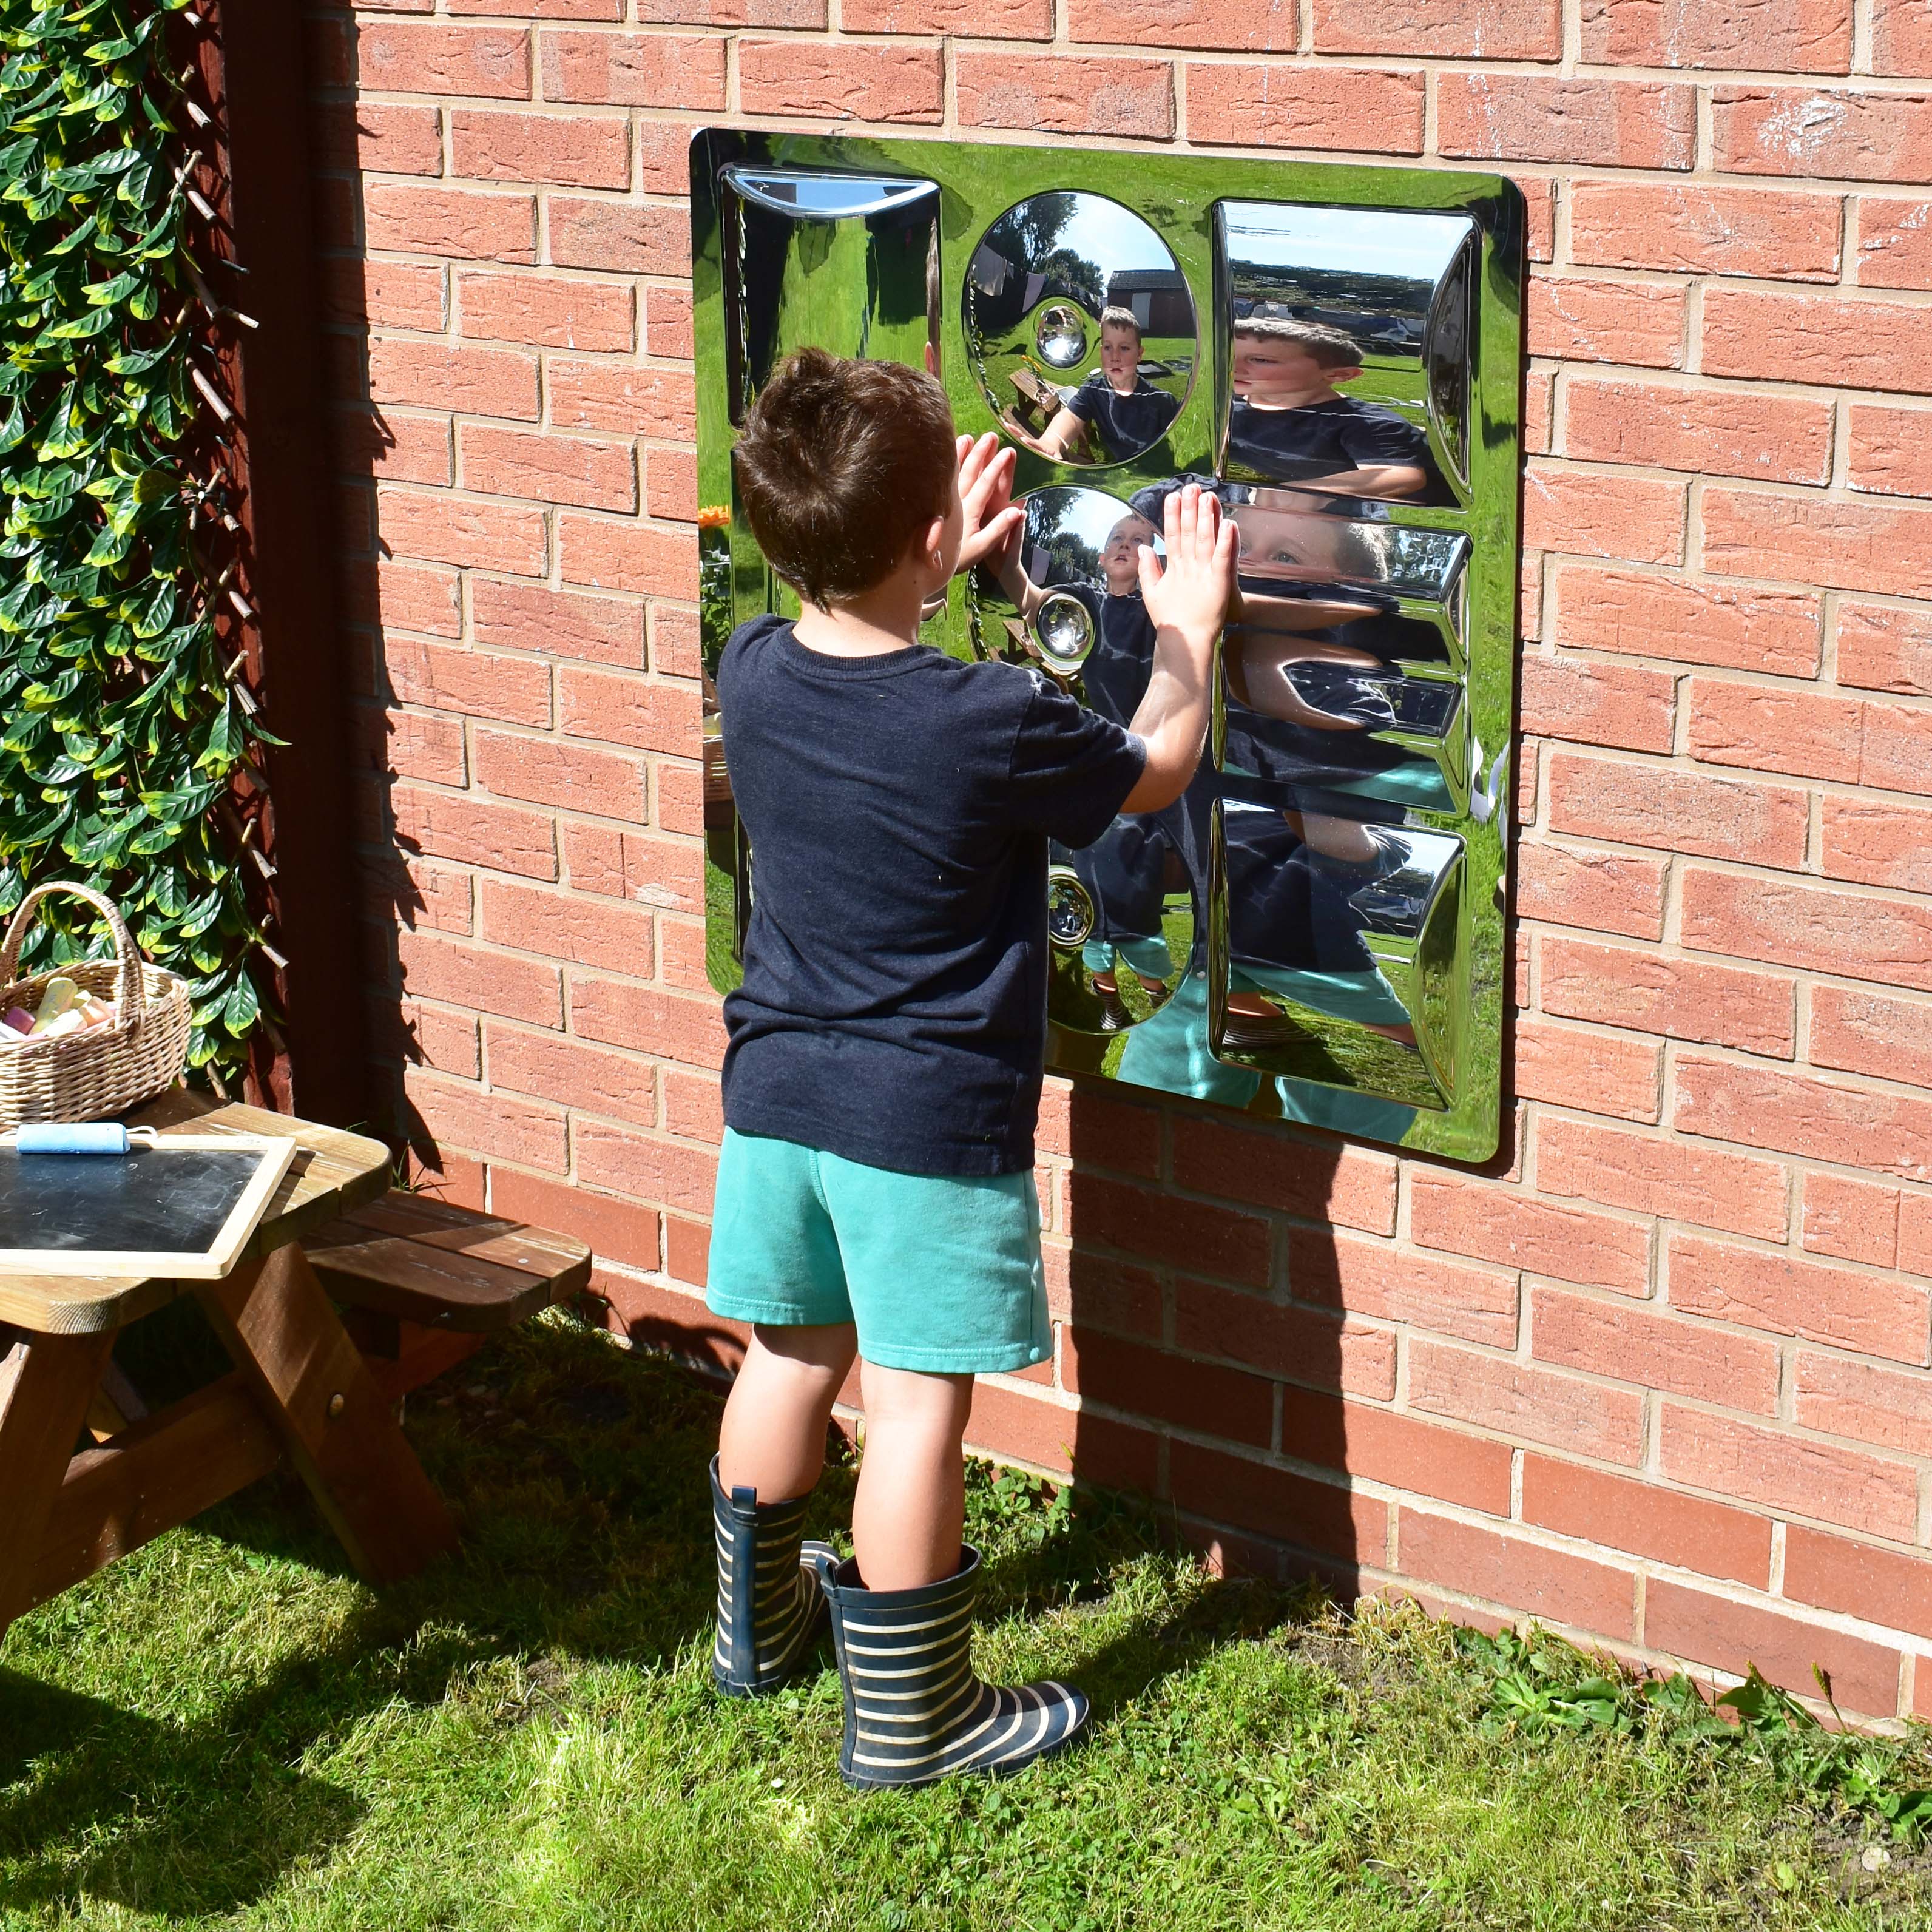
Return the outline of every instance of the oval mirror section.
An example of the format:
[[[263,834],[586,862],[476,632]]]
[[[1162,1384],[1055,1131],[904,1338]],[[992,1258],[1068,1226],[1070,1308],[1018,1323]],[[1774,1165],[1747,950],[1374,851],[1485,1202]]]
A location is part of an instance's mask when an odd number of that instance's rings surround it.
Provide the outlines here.
[[[1154,228],[1135,213],[1105,196],[1067,190],[1036,194],[1006,210],[985,231],[973,253],[964,286],[963,321],[967,343],[988,405],[1006,433],[1025,446],[1056,461],[1088,466],[1125,462],[1160,442],[1187,399],[1198,357],[1192,294],[1173,254]]]

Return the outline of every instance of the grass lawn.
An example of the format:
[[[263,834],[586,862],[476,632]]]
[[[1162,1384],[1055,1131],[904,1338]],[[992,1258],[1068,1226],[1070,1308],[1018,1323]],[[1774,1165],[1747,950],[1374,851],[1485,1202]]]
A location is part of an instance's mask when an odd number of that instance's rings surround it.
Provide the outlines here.
[[[411,1400],[410,1432],[466,1524],[461,1558],[378,1598],[359,1585],[292,1482],[274,1479],[22,1620],[0,1646],[0,1926],[508,1928],[1315,1928],[1820,1927],[1870,1932],[1932,1924],[1932,1861],[1818,1798],[1750,1741],[1725,1744],[1662,1711],[1628,1730],[1528,1736],[1496,1718],[1496,1667],[1410,1609],[1343,1617],[1311,1597],[1214,1578],[1184,1557],[1153,1552],[1154,1523],[1125,1506],[976,1472],[973,1532],[990,1557],[980,1661],[992,1671],[1076,1677],[1097,1705],[1091,1745],[1008,1780],[859,1798],[837,1781],[838,1688],[830,1667],[776,1700],[725,1705],[708,1688],[711,1532],[704,1474],[719,1406],[712,1389],[551,1315]],[[821,1489],[814,1529],[842,1522],[852,1474],[837,1470]],[[1550,1668],[1582,1679],[1592,1666],[1559,1649]],[[1922,1737],[1915,1781],[1932,1783]]]

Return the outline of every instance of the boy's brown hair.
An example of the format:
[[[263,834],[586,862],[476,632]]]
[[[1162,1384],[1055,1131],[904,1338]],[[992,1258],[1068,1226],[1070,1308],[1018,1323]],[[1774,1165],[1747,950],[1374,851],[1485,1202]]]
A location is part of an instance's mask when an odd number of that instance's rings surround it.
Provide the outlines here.
[[[952,416],[944,391],[933,376],[896,362],[842,358],[809,347],[795,352],[774,374],[749,410],[733,456],[739,495],[753,534],[774,572],[821,610],[862,594],[882,582],[904,560],[914,539],[950,508],[956,464]]]
[[[1108,304],[1104,308],[1100,319],[1102,329],[1111,327],[1130,331],[1138,343],[1143,340],[1142,332],[1139,322],[1131,309],[1119,304]]]
[[[1230,335],[1292,342],[1304,349],[1313,361],[1324,369],[1361,367],[1363,351],[1347,332],[1332,326],[1286,317],[1252,316],[1234,320]]]

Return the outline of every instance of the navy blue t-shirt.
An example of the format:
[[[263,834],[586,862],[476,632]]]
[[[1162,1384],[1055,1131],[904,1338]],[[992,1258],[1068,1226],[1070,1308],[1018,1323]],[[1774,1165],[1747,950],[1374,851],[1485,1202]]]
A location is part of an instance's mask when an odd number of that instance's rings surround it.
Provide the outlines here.
[[[1335,395],[1322,402],[1284,409],[1259,409],[1238,397],[1231,405],[1226,460],[1270,482],[1292,482],[1365,468],[1400,464],[1429,470],[1426,434],[1393,411],[1349,395]]]
[[[1094,425],[1105,456],[1110,460],[1125,460],[1146,450],[1160,439],[1180,410],[1180,400],[1152,385],[1144,375],[1137,377],[1136,388],[1124,395],[1114,388],[1102,372],[1088,375],[1064,406],[1085,423]]]
[[[1046,1018],[1048,840],[1078,849],[1102,834],[1141,776],[1145,746],[1122,725],[1089,712],[1036,672],[1002,662],[963,664],[924,645],[863,658],[832,658],[800,645],[789,622],[765,616],[739,628],[727,645],[716,677],[730,782],[752,850],[752,902],[742,986],[726,999],[725,1119],[736,1132],[791,1141],[875,1166],[916,1174],[986,1175],[1029,1169],[1042,1075]]]

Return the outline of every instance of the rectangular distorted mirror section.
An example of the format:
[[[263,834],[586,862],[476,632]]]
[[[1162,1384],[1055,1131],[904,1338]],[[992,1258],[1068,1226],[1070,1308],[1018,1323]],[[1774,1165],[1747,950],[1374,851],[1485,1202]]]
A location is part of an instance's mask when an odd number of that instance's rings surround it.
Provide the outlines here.
[[[1239,593],[1220,650],[1208,754],[1185,796],[1160,813],[1120,815],[1092,845],[1048,854],[1050,1063],[1066,1070],[1476,1161],[1498,1144],[1518,538],[1523,204],[1510,183],[1474,173],[706,130],[692,150],[704,632],[707,671],[736,623],[797,610],[737,514],[730,452],[743,411],[785,354],[806,344],[927,368],[946,386],[962,434],[993,430],[1017,446],[1023,537],[1003,569],[961,578],[921,636],[957,658],[1022,662],[1124,724],[1148,688],[1155,638],[1137,589],[1138,546],[1159,547],[1166,499],[1190,480],[1214,490],[1240,532]],[[736,983],[756,868],[730,798],[728,722],[706,703],[707,964],[721,991]]]

